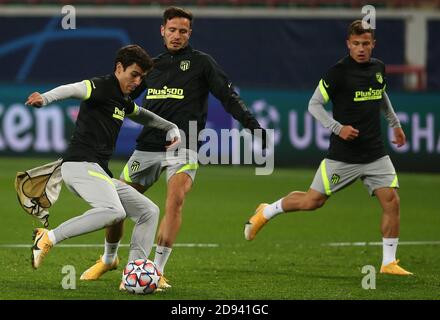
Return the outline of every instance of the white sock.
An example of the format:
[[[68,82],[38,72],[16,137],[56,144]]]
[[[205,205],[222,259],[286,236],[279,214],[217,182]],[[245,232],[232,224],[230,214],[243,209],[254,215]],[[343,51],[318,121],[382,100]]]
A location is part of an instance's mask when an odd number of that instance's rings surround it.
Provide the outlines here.
[[[165,266],[170,255],[172,250],[172,248],[161,246],[158,245],[156,248],[154,262],[158,270],[159,270],[163,275]]]
[[[105,249],[104,254],[102,257],[102,259],[103,263],[108,264],[112,264],[114,261],[117,255],[118,248],[120,243],[120,241],[119,241],[115,243],[110,243],[105,240]]]
[[[396,254],[398,243],[399,238],[383,238],[383,256],[382,265],[387,265],[392,262],[396,260]]]
[[[282,199],[279,199],[279,200],[265,207],[263,211],[263,216],[268,220],[279,214],[284,212],[282,206]]]
[[[51,241],[53,246],[57,243],[55,235],[53,231],[54,230],[50,230],[48,233],[48,237],[50,241]]]

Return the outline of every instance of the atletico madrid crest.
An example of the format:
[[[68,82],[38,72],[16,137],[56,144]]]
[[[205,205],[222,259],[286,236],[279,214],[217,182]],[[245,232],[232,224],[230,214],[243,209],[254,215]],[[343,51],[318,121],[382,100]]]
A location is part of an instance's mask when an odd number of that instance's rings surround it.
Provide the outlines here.
[[[383,78],[381,73],[379,72],[376,73],[376,78],[379,83],[382,84],[383,82]]]
[[[188,60],[185,60],[181,61],[180,65],[180,69],[183,71],[185,71],[189,69],[190,67],[190,61]]]
[[[331,178],[331,183],[334,185],[338,184],[340,180],[340,176],[336,174],[333,174]]]
[[[139,168],[140,167],[140,163],[137,161],[133,161],[132,165],[131,163],[131,168],[132,172],[136,172]]]

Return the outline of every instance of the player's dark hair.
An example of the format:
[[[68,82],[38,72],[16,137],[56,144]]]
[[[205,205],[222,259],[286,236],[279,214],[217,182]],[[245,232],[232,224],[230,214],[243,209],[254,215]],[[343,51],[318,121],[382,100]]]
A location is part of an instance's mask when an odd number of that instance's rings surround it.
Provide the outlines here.
[[[349,25],[347,35],[347,40],[352,35],[361,35],[365,33],[370,33],[373,39],[375,39],[375,35],[374,31],[369,24],[360,20],[355,20]],[[364,24],[366,24],[365,26],[368,28],[364,28]]]
[[[166,9],[163,14],[163,25],[165,25],[166,24],[168,20],[178,17],[181,18],[185,18],[189,20],[190,22],[190,27],[192,27],[193,15],[191,12],[182,8],[171,6]]]
[[[153,62],[151,58],[145,50],[141,47],[137,45],[128,45],[119,49],[116,54],[114,65],[114,70],[116,70],[117,63],[120,62],[125,70],[129,66],[135,63],[145,72],[147,72],[151,70],[153,66]]]

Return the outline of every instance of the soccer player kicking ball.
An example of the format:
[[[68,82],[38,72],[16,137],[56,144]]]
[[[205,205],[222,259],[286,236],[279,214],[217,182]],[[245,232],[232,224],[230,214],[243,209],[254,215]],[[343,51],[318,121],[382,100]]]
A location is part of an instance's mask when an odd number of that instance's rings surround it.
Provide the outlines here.
[[[381,138],[380,113],[382,109],[390,126],[394,131],[394,142],[399,148],[405,144],[406,138],[386,92],[385,66],[381,61],[370,57],[375,44],[374,30],[363,27],[362,21],[358,20],[351,23],[348,30],[347,46],[350,54],[338,62],[323,76],[310,101],[308,108],[311,114],[325,127],[332,131],[328,154],[321,163],[310,188],[307,192],[296,191],[271,204],[260,204],[255,213],[245,225],[244,233],[247,240],[253,240],[262,227],[272,218],[283,212],[291,212],[303,210],[310,211],[322,207],[330,196],[360,178],[371,194],[376,196],[383,209],[381,229],[383,237],[383,258],[380,273],[400,275],[409,275],[413,274],[399,266],[396,259],[400,222],[400,204],[397,188],[399,187],[396,172],[390,159],[385,150],[384,144]],[[330,99],[333,104],[333,118],[325,111],[324,106]]]
[[[162,172],[166,171],[167,179],[167,191],[165,213],[159,225],[154,262],[162,275],[182,223],[184,202],[194,183],[198,166],[196,146],[191,146],[190,140],[199,136],[199,131],[205,128],[208,110],[208,94],[212,93],[222,104],[226,111],[254,134],[261,130],[264,145],[265,132],[235,91],[225,73],[210,55],[192,48],[189,43],[192,30],[193,15],[189,11],[175,7],[170,7],[164,10],[161,32],[166,50],[154,59],[154,68],[145,79],[147,90],[143,100],[143,107],[176,124],[186,134],[186,145],[182,145],[178,153],[172,157],[165,151],[166,138],[164,133],[152,128],[144,127],[137,140],[136,148],[119,178],[143,193],[158,180]],[[118,223],[106,229],[106,234],[104,254],[95,264],[83,272],[80,279],[86,281],[99,279],[105,272],[118,268],[117,252],[123,229],[123,223]],[[171,288],[170,284],[163,275],[158,283],[161,289]],[[196,136],[191,136],[190,121],[197,124]]]
[[[68,189],[89,203],[92,208],[84,213],[65,222],[52,230],[38,228],[34,230],[34,243],[32,249],[32,267],[37,270],[52,247],[64,240],[107,227],[124,220],[128,215],[135,223],[130,246],[129,261],[137,259],[147,259],[152,247],[159,217],[159,209],[154,203],[127,184],[112,178],[112,174],[108,168],[108,163],[113,153],[118,135],[124,119],[125,115],[146,126],[155,127],[170,133],[172,144],[168,147],[176,147],[180,142],[180,134],[176,125],[138,106],[131,100],[130,95],[142,81],[146,74],[151,70],[153,62],[146,52],[138,45],[130,45],[120,49],[117,53],[114,65],[114,73],[76,83],[61,86],[43,94],[36,92],[30,95],[25,104],[37,107],[44,106],[58,100],[73,98],[82,99],[75,129],[61,168],[62,178]]]

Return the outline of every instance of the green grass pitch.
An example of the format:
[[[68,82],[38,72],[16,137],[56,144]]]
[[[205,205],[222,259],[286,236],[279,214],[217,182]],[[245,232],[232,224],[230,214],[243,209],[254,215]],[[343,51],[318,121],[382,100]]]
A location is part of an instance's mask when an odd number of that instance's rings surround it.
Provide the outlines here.
[[[440,257],[438,244],[411,245],[399,245],[398,253],[402,266],[415,273],[413,277],[399,277],[376,274],[376,289],[362,289],[362,266],[371,265],[379,271],[382,252],[382,246],[329,246],[325,244],[336,242],[381,242],[380,228],[381,212],[377,200],[370,197],[360,181],[333,196],[324,207],[314,212],[289,213],[272,220],[251,243],[243,239],[243,226],[259,202],[272,202],[294,190],[308,189],[315,170],[277,169],[271,176],[256,176],[252,167],[200,167],[195,184],[185,203],[183,225],[177,240],[178,244],[213,244],[205,247],[180,246],[175,248],[166,268],[166,274],[173,286],[170,290],[146,296],[135,296],[117,291],[122,268],[128,256],[128,247],[122,247],[119,252],[123,263],[118,270],[107,273],[99,281],[83,282],[79,280],[80,274],[98,258],[104,248],[55,247],[39,270],[35,271],[30,266],[30,248],[12,248],[8,245],[31,244],[32,229],[41,225],[19,207],[13,186],[14,173],[54,160],[50,159],[0,158],[0,198],[1,202],[0,263],[0,299],[145,299],[149,300],[184,299],[439,299],[440,285]],[[440,188],[440,175],[399,173],[401,204],[401,241],[440,241],[440,218],[437,199]],[[64,187],[61,196],[51,211],[50,226],[55,227],[67,219],[84,212],[88,207],[83,200],[76,197]],[[63,244],[102,244],[105,237],[102,230],[63,242]],[[164,174],[160,181],[146,193],[163,211],[165,195]],[[76,273],[76,290],[64,290],[61,284],[65,275],[61,272],[64,265],[72,265]],[[130,220],[126,225],[125,234],[122,243],[128,244],[133,224]],[[117,176],[125,163],[119,161],[112,161],[111,168]]]

